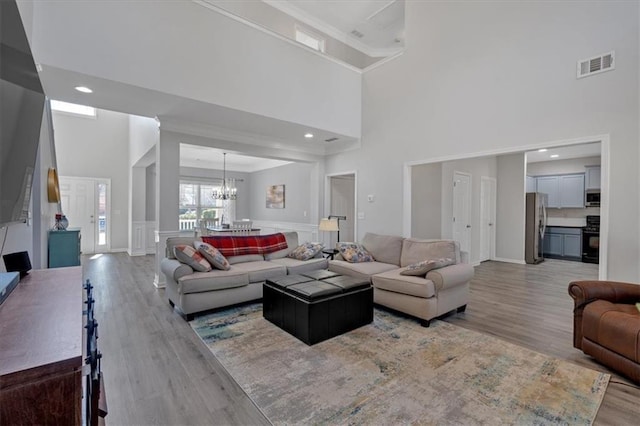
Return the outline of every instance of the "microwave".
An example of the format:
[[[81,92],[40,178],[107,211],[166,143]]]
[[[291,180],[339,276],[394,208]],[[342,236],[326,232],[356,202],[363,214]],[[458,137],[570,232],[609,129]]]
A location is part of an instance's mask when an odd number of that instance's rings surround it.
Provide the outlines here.
[[[600,205],[600,190],[587,190],[586,193],[585,202],[585,206],[588,207],[599,207]]]

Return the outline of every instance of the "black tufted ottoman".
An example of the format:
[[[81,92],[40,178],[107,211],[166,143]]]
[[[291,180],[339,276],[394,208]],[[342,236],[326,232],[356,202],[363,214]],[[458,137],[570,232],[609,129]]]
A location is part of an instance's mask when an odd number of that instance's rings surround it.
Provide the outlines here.
[[[263,314],[266,319],[309,345],[317,343],[367,324],[373,322],[373,290],[369,281],[347,276],[343,276],[327,271],[314,271],[307,274],[286,276],[267,280],[263,286]]]

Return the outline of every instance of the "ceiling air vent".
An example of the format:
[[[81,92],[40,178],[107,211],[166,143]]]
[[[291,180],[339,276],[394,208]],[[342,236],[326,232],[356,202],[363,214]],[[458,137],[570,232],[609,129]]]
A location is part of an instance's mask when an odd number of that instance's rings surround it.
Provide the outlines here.
[[[351,34],[358,38],[362,38],[364,35],[364,34],[355,29],[351,31]]]
[[[338,140],[338,138],[336,137],[331,137],[333,138],[326,139],[325,142],[334,142]]]
[[[611,50],[611,52],[591,58],[578,61],[577,66],[577,78],[581,78],[595,74],[615,69],[615,65],[614,60],[615,52]]]

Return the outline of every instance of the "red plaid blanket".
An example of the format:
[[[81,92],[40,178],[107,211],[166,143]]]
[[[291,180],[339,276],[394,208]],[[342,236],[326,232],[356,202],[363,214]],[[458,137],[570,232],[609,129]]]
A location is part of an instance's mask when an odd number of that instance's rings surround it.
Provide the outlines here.
[[[264,254],[274,252],[288,247],[285,236],[281,233],[276,234],[249,236],[203,236],[202,241],[211,245],[219,250],[222,255],[227,256],[233,256],[255,254]]]

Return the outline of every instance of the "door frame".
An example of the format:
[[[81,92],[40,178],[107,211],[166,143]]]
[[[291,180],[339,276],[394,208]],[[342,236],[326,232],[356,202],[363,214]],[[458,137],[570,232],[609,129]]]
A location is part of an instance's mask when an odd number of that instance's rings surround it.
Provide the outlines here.
[[[354,212],[353,225],[354,239],[358,241],[358,175],[357,171],[345,171],[343,172],[338,172],[327,174],[325,175],[324,196],[324,204],[322,217],[325,218],[330,214],[331,198],[331,178],[342,176],[354,176]]]
[[[442,156],[429,159],[406,161],[403,167],[403,211],[402,215],[403,225],[403,236],[407,237],[411,235],[412,220],[411,213],[412,186],[411,182],[412,167],[424,164],[440,163],[458,160],[522,153],[539,149],[601,142],[601,171],[600,244],[599,280],[606,280],[608,276],[608,245],[609,223],[609,198],[610,184],[609,180],[610,168],[610,134],[600,134],[569,139],[565,139],[550,141],[545,141],[524,145],[498,149]],[[527,188],[523,184],[523,190]]]
[[[481,262],[485,260],[495,260],[496,231],[497,201],[497,180],[495,177],[485,176],[481,176],[480,189],[480,251],[478,260]],[[489,237],[490,242],[489,259],[482,259],[481,256],[485,242],[483,238],[483,219],[485,221],[483,205],[485,197],[483,195],[484,182],[492,182],[493,191],[491,199],[489,200],[491,211],[489,220],[493,223],[493,227],[491,229]]]

